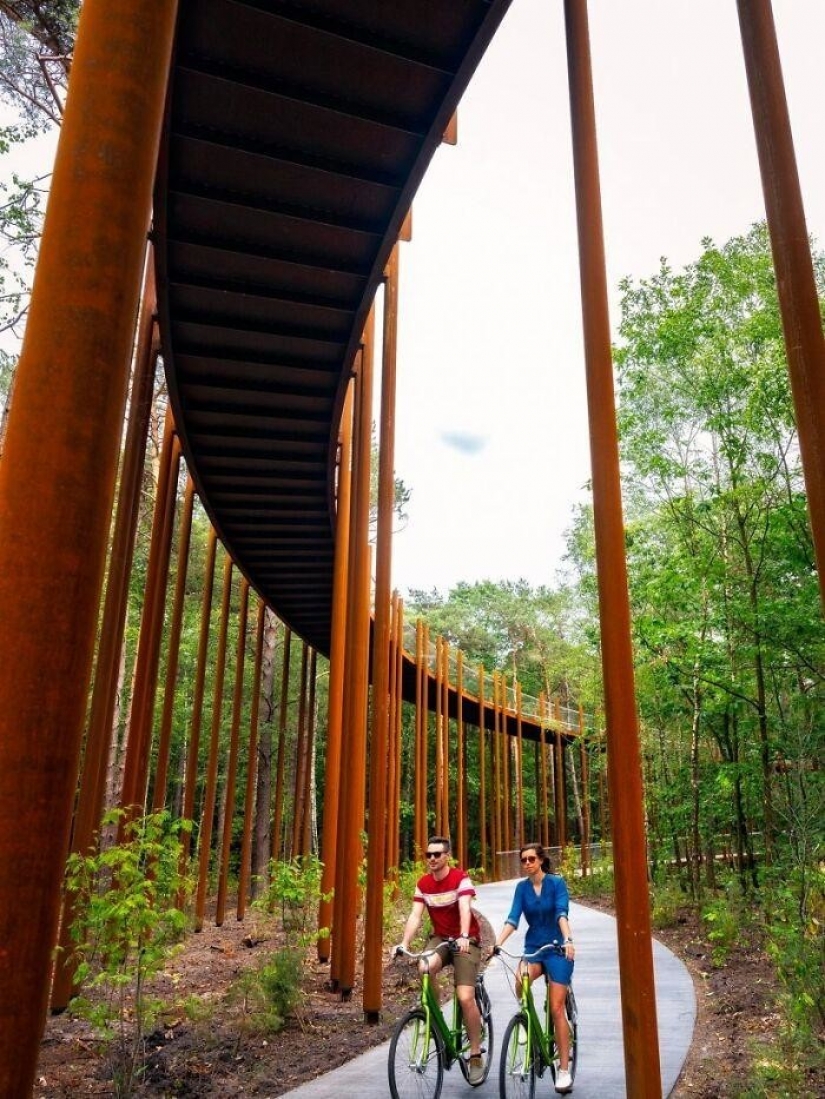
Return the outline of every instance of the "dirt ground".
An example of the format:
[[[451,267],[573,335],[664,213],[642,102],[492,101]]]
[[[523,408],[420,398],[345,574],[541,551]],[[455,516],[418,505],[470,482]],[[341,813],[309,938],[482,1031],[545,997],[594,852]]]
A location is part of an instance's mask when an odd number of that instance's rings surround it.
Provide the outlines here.
[[[387,1039],[396,1020],[416,996],[413,971],[399,962],[384,968],[384,1009],[380,1024],[364,1024],[359,984],[346,1004],[328,989],[328,967],[308,958],[305,973],[305,1001],[299,1012],[277,1033],[260,1032],[238,998],[226,995],[245,969],[259,965],[279,945],[271,927],[247,920],[244,924],[231,919],[221,929],[207,924],[203,932],[189,937],[182,952],[169,965],[155,991],[169,1008],[146,1044],[147,1066],[136,1096],[222,1098],[240,1095],[273,1099],[305,1080],[330,1070],[373,1045]],[[676,1099],[713,1099],[743,1095],[749,1067],[758,1050],[772,1039],[776,1025],[767,964],[754,944],[743,940],[720,969],[711,964],[709,947],[694,916],[685,914],[675,927],[656,935],[685,962],[694,979],[699,1013],[689,1056],[672,1096]],[[42,1048],[34,1099],[114,1095],[109,1066],[99,1051],[88,1024],[65,1014],[49,1019]],[[825,1078],[816,1078],[798,1097],[825,1095]]]

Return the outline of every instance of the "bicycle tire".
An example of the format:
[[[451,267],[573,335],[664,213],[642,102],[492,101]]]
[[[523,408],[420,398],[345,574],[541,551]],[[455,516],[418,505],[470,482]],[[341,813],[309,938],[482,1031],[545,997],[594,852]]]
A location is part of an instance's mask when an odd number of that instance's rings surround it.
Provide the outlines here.
[[[475,998],[482,1020],[482,1028],[481,1041],[483,1064],[483,1074],[481,1078],[472,1084],[469,1079],[469,1062],[467,1058],[469,1051],[469,1038],[466,1027],[462,1020],[462,1026],[459,1063],[463,1075],[471,1087],[479,1087],[485,1082],[489,1074],[494,1053],[494,1033],[491,1003],[481,974],[476,982],[475,991]]]
[[[510,1019],[504,1033],[499,1070],[499,1092],[501,1099],[534,1099],[535,1094],[537,1067],[534,1051],[530,1049],[529,1042],[528,1020],[524,1014],[518,1013]]]
[[[388,1079],[392,1099],[439,1099],[443,1083],[444,1063],[444,1051],[442,1037],[433,1026],[428,1029],[426,1014],[421,1008],[409,1011],[396,1026],[390,1043],[388,1063]]]

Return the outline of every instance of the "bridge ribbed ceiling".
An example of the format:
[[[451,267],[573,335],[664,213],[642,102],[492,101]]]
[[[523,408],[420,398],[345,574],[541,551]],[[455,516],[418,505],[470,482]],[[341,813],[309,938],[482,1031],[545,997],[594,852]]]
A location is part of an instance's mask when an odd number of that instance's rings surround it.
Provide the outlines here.
[[[476,65],[510,0],[182,0],[156,192],[154,232],[163,351],[172,403],[189,467],[213,524],[248,579],[290,627],[318,650],[328,654],[331,616],[334,520],[333,490],[338,426],[346,379],[350,375],[367,309],[419,182]]]

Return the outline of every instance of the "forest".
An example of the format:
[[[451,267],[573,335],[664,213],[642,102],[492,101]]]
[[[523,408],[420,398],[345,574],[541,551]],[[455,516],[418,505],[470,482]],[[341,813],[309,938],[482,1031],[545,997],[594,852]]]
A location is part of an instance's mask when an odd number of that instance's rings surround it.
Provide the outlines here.
[[[614,348],[638,714],[642,747],[650,888],[654,922],[683,905],[697,912],[722,959],[746,926],[757,937],[774,980],[779,1044],[769,1073],[754,1067],[748,1093],[802,1095],[812,1072],[821,1073],[825,1027],[825,634],[770,246],[764,222],[721,244],[705,238],[693,263],[624,281]],[[598,856],[576,891],[611,894],[610,814],[604,791],[603,704],[592,509],[583,505],[570,518],[564,567],[551,585],[535,588],[517,577],[458,584],[449,591],[409,591],[403,596],[407,626],[420,619],[471,664],[586,716],[587,782],[577,753],[567,752],[569,842],[565,865],[575,875],[586,799]],[[0,356],[0,399],[4,421],[13,398],[15,339],[21,335],[48,179],[9,176],[2,162],[11,147],[60,121],[78,4],[63,0],[48,4],[0,2],[0,95],[18,114],[0,133],[0,329],[8,337]],[[245,691],[241,726],[248,727],[254,704],[258,714],[256,810],[252,855],[253,892],[267,895],[273,851],[287,864],[298,851],[292,822],[299,740],[312,724],[310,851],[317,858],[324,821],[328,663],[318,655],[308,717],[306,651],[267,608],[264,620],[260,698]],[[161,711],[170,651],[160,653],[153,744],[156,762],[161,721],[170,722],[169,783],[163,803],[173,819],[182,817],[205,588],[212,586],[208,520],[196,500],[186,574],[170,577],[165,614],[169,626],[175,583],[186,591],[168,715]],[[106,806],[118,807],[140,635],[166,396],[161,368],[155,387],[108,769]],[[231,697],[205,690],[200,724],[219,729],[218,788],[209,829],[222,836],[232,717]],[[405,705],[402,715],[401,863],[413,865],[415,714]],[[528,831],[541,829],[539,753],[526,752],[522,796]],[[229,684],[236,671],[241,594],[237,578],[232,584],[225,675]],[[464,763],[470,804],[478,799],[481,767],[477,742],[467,739]],[[206,676],[214,675],[221,600],[207,596],[210,636]],[[230,880],[238,880],[243,816],[239,806],[231,824]],[[479,821],[471,815],[467,840],[470,864],[481,865]],[[192,851],[203,827],[203,775],[194,798]],[[812,242],[820,301],[825,300],[825,256]],[[396,507],[401,514],[414,487],[397,480]],[[252,625],[244,642],[247,683],[254,660]],[[277,785],[282,792],[274,840],[270,811]],[[247,760],[241,755],[235,784],[244,789]],[[181,473],[177,496],[184,498],[187,477]]]

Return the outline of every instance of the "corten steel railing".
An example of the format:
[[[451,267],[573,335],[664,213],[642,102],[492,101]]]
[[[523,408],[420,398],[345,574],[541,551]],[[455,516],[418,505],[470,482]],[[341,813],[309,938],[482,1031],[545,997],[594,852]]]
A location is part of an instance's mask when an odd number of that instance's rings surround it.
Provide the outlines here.
[[[0,519],[9,535],[0,542],[0,938],[0,1094],[25,1096],[31,1088],[48,995],[51,951],[57,932],[63,859],[68,843],[106,555],[120,436],[176,8],[162,0],[129,0],[114,11],[101,0],[86,0],[82,10],[71,82],[29,318],[0,469]],[[585,863],[591,840],[590,803],[598,807],[602,837],[611,832],[616,857],[617,909],[628,1088],[638,1097],[660,1095],[644,855],[644,836],[625,571],[587,15],[585,0],[565,0],[592,457],[597,554],[600,594],[606,707],[604,724],[545,696],[531,701],[502,673],[471,669],[440,640],[431,646],[425,624],[404,642],[403,611],[389,593],[387,546],[379,553],[373,682],[380,722],[373,731],[373,774],[385,775],[386,800],[370,804],[371,813],[397,819],[403,763],[400,735],[403,700],[415,698],[413,850],[423,848],[431,809],[466,859],[468,839],[453,822],[466,804],[466,747],[472,739],[481,780],[478,814],[471,817],[484,871],[526,834],[523,786],[528,741],[534,738],[534,777],[545,840],[562,848],[570,838],[568,772],[576,775],[571,743],[580,744],[578,773],[588,809],[578,826]],[[370,569],[366,532],[372,339],[368,329],[338,334],[356,358],[350,505],[340,517],[332,622],[339,622],[330,678],[338,756],[328,755],[329,832],[325,824],[322,853],[336,871],[331,976],[344,996],[352,989],[356,903],[354,874],[365,816]],[[825,354],[769,1],[738,5],[817,559],[825,547]],[[234,578],[245,565],[225,550],[217,655],[210,669],[210,620],[218,537],[210,527],[188,749],[181,800],[186,817],[199,815],[198,787],[205,776],[195,912],[202,925],[213,856],[218,863],[218,921],[226,907],[227,826],[234,816],[246,645],[238,642],[221,835],[213,828]],[[190,424],[168,422],[159,479],[120,803],[132,815],[168,800],[169,714],[176,682],[179,611],[175,594],[156,766],[151,774],[155,707],[180,463]],[[114,702],[142,458],[140,430],[157,343],[150,274],[145,291],[130,431],[126,448],[74,835],[78,850],[88,849],[100,815],[106,742]],[[275,790],[270,819],[272,855],[307,851],[316,654],[303,641],[296,740],[287,724],[291,636],[285,627]],[[374,828],[368,887],[369,920],[380,928],[380,885],[399,852],[397,829]],[[243,859],[251,858],[253,767],[248,767],[244,809]],[[394,233],[408,213],[412,184],[401,179],[398,203],[387,216]],[[253,693],[259,690],[265,608],[259,601]],[[608,783],[599,767],[597,796],[591,789],[590,761],[607,745]],[[177,530],[184,544],[194,493],[185,493]],[[214,700],[208,747],[201,734],[205,692]],[[485,30],[460,66],[459,86],[485,43]],[[39,656],[47,635],[53,660],[45,691]],[[239,634],[247,630],[249,585],[241,582]],[[372,308],[371,287],[353,305],[357,324]],[[417,148],[405,162],[416,182],[426,158]],[[445,125],[448,102],[437,99],[429,123]],[[336,410],[345,407],[349,359],[341,373]],[[69,966],[55,985],[55,1006],[72,982]],[[251,875],[244,869],[237,913],[242,918]],[[479,738],[466,738],[466,717],[475,712]],[[258,713],[254,707],[248,752],[255,754]],[[308,581],[293,574],[293,594],[309,593]],[[364,1000],[367,1015],[381,1008],[372,990]],[[374,285],[380,280],[380,249],[372,256]],[[385,478],[392,446],[382,430]],[[177,571],[182,588],[187,556],[182,548]],[[381,530],[387,530],[386,500],[379,505]],[[349,471],[341,469],[339,509]],[[309,623],[323,635],[323,612]],[[196,485],[204,470],[189,469]]]

